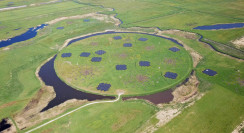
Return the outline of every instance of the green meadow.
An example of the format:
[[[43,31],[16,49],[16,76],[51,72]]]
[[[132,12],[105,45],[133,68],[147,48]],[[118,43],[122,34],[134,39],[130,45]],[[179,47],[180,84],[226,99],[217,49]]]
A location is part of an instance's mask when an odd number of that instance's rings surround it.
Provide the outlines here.
[[[113,103],[97,104],[86,107],[56,121],[46,126],[35,131],[36,132],[53,132],[57,133],[72,132],[83,132],[87,133],[92,132],[98,133],[117,132],[121,133],[128,132],[135,132],[139,128],[150,118],[154,115],[157,110],[157,108],[142,101],[128,101],[124,102],[121,101]]]
[[[198,92],[205,95],[191,106],[185,109],[177,116],[168,123],[157,130],[158,133],[178,132],[183,133],[194,132],[210,133],[214,132],[219,133],[228,133],[233,131],[244,119],[244,66],[243,60],[234,58],[235,57],[244,59],[243,49],[235,46],[232,41],[243,37],[244,32],[243,28],[223,30],[194,30],[193,27],[223,23],[235,23],[244,21],[244,0],[215,0],[211,1],[201,0],[188,0],[184,1],[176,0],[125,0],[121,1],[117,0],[69,0],[61,2],[6,11],[0,11],[0,39],[7,39],[23,33],[28,29],[60,17],[79,15],[90,13],[100,12],[103,14],[113,14],[118,13],[117,17],[124,21],[120,28],[116,26],[112,23],[90,18],[90,22],[85,22],[81,19],[66,20],[50,25],[39,31],[36,37],[26,41],[20,42],[4,48],[0,48],[0,119],[7,118],[13,118],[14,115],[24,109],[38,91],[43,87],[35,74],[37,68],[46,60],[54,55],[59,54],[55,63],[55,69],[63,81],[77,89],[94,93],[102,93],[96,91],[96,86],[103,80],[106,82],[113,82],[111,94],[114,95],[116,90],[124,89],[128,94],[147,94],[164,90],[173,87],[187,77],[191,69],[195,70],[197,78],[200,82]],[[139,128],[143,129],[145,124],[153,118],[154,124],[158,122],[154,116],[160,109],[153,105],[142,100],[120,101],[114,103],[98,104],[86,107],[82,109],[37,130],[34,132],[88,132],[136,132]],[[60,51],[59,48],[63,45],[65,40],[78,36],[111,29],[120,29],[131,27],[158,27],[162,30],[171,29],[176,29],[196,33],[203,35],[203,41],[210,43],[218,50],[228,55],[221,54],[211,49],[208,45],[198,41],[197,39],[187,39],[183,37],[172,34],[164,34],[170,37],[177,39],[193,49],[203,57],[200,61],[196,68],[192,68],[192,61],[188,53],[185,49],[180,47],[169,41],[145,35],[141,35],[119,34],[123,37],[132,40],[132,44],[139,47],[135,49],[131,48],[126,52],[123,48],[123,43],[129,40],[113,40],[113,35],[105,35],[89,38],[75,43]],[[104,60],[111,63],[100,62],[105,64],[101,68],[97,63],[95,66],[98,75],[105,71],[115,73],[116,77],[111,74],[107,75],[100,75],[94,82],[89,80],[83,81],[84,76],[75,74],[79,69],[76,64],[81,65],[84,63],[91,65],[90,59],[81,59],[80,54],[84,50],[83,46],[93,54],[90,56],[98,56],[93,53],[106,45],[114,45],[112,48],[106,47],[105,51]],[[155,67],[151,67],[149,71],[143,68],[137,72],[134,66],[128,64],[128,70],[131,68],[130,74],[115,71],[115,65],[119,63],[125,63],[132,64],[142,59],[153,60],[152,63],[165,61],[158,58],[161,56],[177,60],[179,64],[160,64],[160,68],[167,68],[163,70],[159,70]],[[18,0],[4,0],[0,2],[0,8],[8,7],[9,2],[14,2],[11,6],[27,5],[35,3],[48,2],[48,0],[34,0],[30,1]],[[168,70],[177,71],[179,78],[172,82],[170,79],[164,80],[161,78],[157,85],[158,77],[153,74],[165,73]],[[141,73],[148,76],[151,82],[147,84],[142,84],[135,80],[132,76]],[[175,46],[181,49],[179,55],[169,54],[168,47]],[[211,77],[201,72],[206,69],[211,69],[217,71],[217,75]],[[118,58],[117,53],[127,53],[132,58]],[[69,58],[61,58],[61,54],[71,51],[73,55]],[[140,36],[149,38],[148,42],[138,42],[137,40]],[[114,12],[94,5],[103,5],[104,7],[115,8]],[[32,127],[20,132],[26,131],[52,119],[52,117]],[[132,79],[133,83],[124,86],[123,81]],[[145,49],[141,43],[152,46],[154,45],[154,51],[149,47]],[[91,42],[98,42],[98,46],[94,48],[90,46]],[[142,57],[147,51],[150,56]],[[75,108],[70,108],[64,112],[70,111]],[[55,29],[58,27],[64,27],[64,29]],[[156,91],[151,91],[153,85]],[[73,73],[66,68],[73,69]],[[158,45],[159,42],[166,45]],[[132,54],[134,52],[138,53],[136,55]],[[92,77],[85,77],[89,79]],[[121,83],[119,80],[121,76]],[[70,82],[68,78],[72,79]],[[87,87],[90,89],[83,89]]]
[[[106,7],[113,7],[118,14],[118,18],[124,21],[123,22],[122,27],[131,27],[135,26],[142,27],[158,27],[162,30],[171,29],[177,29],[197,33],[201,34],[205,38],[230,46],[222,50],[217,44],[211,44],[218,50],[233,56],[238,57],[243,59],[243,52],[243,47],[241,48],[235,46],[230,42],[242,37],[244,32],[243,28],[224,30],[210,30],[206,31],[202,30],[194,30],[193,28],[198,26],[209,25],[224,23],[235,23],[244,21],[244,17],[242,9],[244,8],[244,2],[241,0],[222,1],[222,0],[209,1],[201,0],[189,0],[185,1],[177,0],[163,0],[165,1],[157,0],[142,0],[133,0],[135,1],[128,0],[118,1],[110,0],[96,1],[82,0],[82,2],[91,3],[95,5],[102,5]],[[242,50],[242,51],[236,50],[233,53],[233,47]]]
[[[213,51],[205,44],[197,42],[196,40],[192,40],[186,39],[182,37],[178,37],[174,35],[169,35],[167,36],[175,37],[179,39],[202,55],[204,57],[198,65],[196,69],[196,73],[199,80],[201,82],[199,86],[199,91],[205,93],[205,94],[201,99],[197,101],[190,107],[186,109],[178,116],[157,131],[159,133],[174,132],[172,133],[181,132],[201,132],[205,133],[210,132],[221,132],[225,133],[232,132],[237,125],[239,125],[244,118],[244,112],[243,114],[244,106],[243,102],[244,98],[244,90],[243,86],[244,72],[244,67],[243,69],[244,62],[224,56]],[[208,68],[209,69],[215,70],[219,73],[213,77],[203,74],[202,71]]]
[[[84,22],[83,23],[83,19],[73,20],[68,20],[62,21],[53,25],[50,25],[39,31],[36,37],[26,41],[17,43],[9,46],[10,50],[2,50],[5,48],[1,48],[0,57],[0,64],[1,62],[0,71],[0,87],[1,91],[0,96],[0,119],[6,117],[11,116],[25,107],[26,105],[36,93],[40,89],[41,85],[35,74],[36,69],[46,60],[52,56],[58,53],[58,49],[62,46],[65,40],[74,37],[92,32],[101,31],[114,27],[113,23],[104,23],[100,21],[95,19],[90,18],[90,23]],[[62,30],[55,29],[61,26],[66,27]]]
[[[181,46],[168,40],[150,35],[126,33],[102,35],[92,37],[73,43],[59,53],[55,61],[55,69],[60,78],[64,80],[68,84],[76,88],[90,92],[100,94],[113,95],[117,95],[117,90],[123,90],[125,95],[141,95],[150,94],[171,88],[182,82],[188,77],[192,70],[192,60],[188,52]],[[104,83],[111,84],[111,88],[107,91],[104,92],[96,89],[100,83]],[[177,74],[176,80],[164,77],[165,72],[172,72]],[[139,61],[149,61],[151,66],[139,66]],[[125,70],[116,70],[116,65],[126,65],[127,69]],[[102,58],[101,62],[91,62],[92,57],[100,57]],[[81,57],[80,53],[87,52],[91,54],[89,57]],[[101,55],[94,53],[99,50],[103,50],[107,53]],[[71,53],[72,57],[60,57],[64,53]],[[170,51],[169,49],[174,47],[179,49],[179,51],[175,52]],[[131,43],[133,47],[124,47],[124,43]],[[138,38],[147,38],[147,41],[139,41]],[[121,36],[123,38],[119,40],[113,39],[117,36]]]
[[[60,17],[65,17],[85,14],[93,12],[103,11],[106,10],[101,8],[88,6],[87,5],[77,4],[71,1],[65,1],[67,2],[62,2],[60,3],[43,5],[35,7],[30,7],[18,9],[14,10],[4,11],[0,13],[0,35],[1,33],[0,39],[7,39],[15,36],[21,34],[26,31],[31,27],[35,27],[44,23]],[[14,30],[17,29],[20,28],[19,30]]]

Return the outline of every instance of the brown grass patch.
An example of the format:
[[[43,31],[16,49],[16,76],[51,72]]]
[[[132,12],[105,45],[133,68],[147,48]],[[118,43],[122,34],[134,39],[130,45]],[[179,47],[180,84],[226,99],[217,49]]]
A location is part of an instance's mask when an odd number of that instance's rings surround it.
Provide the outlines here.
[[[115,122],[112,126],[113,133],[114,132],[118,130],[122,127],[126,125],[127,121],[128,123],[129,121],[134,119],[136,115],[137,114],[142,112],[139,110],[133,110],[131,111],[127,115],[123,114],[125,115],[119,115],[119,117],[116,123]]]
[[[194,40],[198,38],[197,37],[194,33],[186,32],[178,30],[166,30],[161,32],[162,33],[171,34],[186,38],[186,39],[190,39]]]
[[[165,58],[163,62],[170,65],[175,65],[176,64],[176,60],[174,59]]]
[[[155,48],[155,46],[146,46],[146,48],[145,49],[149,51],[150,50],[154,50]]]
[[[98,46],[98,42],[91,42],[90,45],[93,46]]]
[[[54,129],[51,128],[47,129],[41,132],[44,133],[52,133],[54,131],[52,130]]]
[[[69,21],[65,23],[69,24],[73,24],[73,22],[71,21]]]
[[[4,109],[3,108],[12,106],[21,102],[24,102],[30,99],[25,99],[23,100],[15,101],[9,102],[0,106],[0,109]]]
[[[92,68],[87,68],[89,69],[85,69],[81,70],[82,75],[86,77],[87,76],[93,76],[94,75],[93,71],[94,72]]]
[[[147,82],[149,78],[147,76],[143,75],[137,75],[136,77],[137,81],[142,83]]]
[[[244,80],[243,80],[239,78],[238,81],[238,82],[242,88],[244,85]]]
[[[172,101],[179,102],[183,102],[190,98],[194,95],[198,93],[198,88],[199,82],[196,76],[195,75],[194,73],[189,79],[188,82],[187,82],[179,87],[176,88],[173,93],[174,97],[174,100]]]
[[[124,59],[128,57],[129,56],[125,53],[122,53],[118,55],[119,58]]]

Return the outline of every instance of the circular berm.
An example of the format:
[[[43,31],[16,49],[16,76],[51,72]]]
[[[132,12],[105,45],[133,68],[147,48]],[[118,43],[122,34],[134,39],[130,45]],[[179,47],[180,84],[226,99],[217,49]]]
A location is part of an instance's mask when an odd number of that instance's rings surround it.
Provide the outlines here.
[[[147,34],[131,33],[114,33],[112,34],[104,34],[90,37],[73,43],[61,51],[57,56],[55,63],[55,70],[60,79],[64,81],[67,84],[77,89],[88,92],[105,95],[117,95],[117,91],[125,91],[124,95],[130,96],[137,95],[145,95],[154,93],[171,88],[184,81],[190,74],[192,70],[192,59],[188,52],[181,46],[173,42],[157,36]]]

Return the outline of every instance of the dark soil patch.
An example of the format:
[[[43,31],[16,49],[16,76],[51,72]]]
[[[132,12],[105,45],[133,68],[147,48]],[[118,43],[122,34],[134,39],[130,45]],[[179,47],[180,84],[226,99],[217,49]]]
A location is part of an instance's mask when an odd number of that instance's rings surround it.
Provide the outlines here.
[[[73,24],[73,22],[71,21],[69,21],[65,23],[69,24]]]
[[[5,29],[7,27],[5,26],[0,26],[0,29]]]
[[[144,49],[149,50],[154,50],[155,48],[155,46],[146,46],[146,48]]]
[[[244,85],[244,80],[239,79],[238,81],[241,87],[243,87]]]
[[[123,54],[119,54],[118,57],[124,59],[128,57],[129,56],[125,53],[121,53]]]
[[[147,82],[149,78],[147,76],[143,75],[137,75],[136,77],[137,81],[142,83]]]
[[[83,76],[90,76],[94,75],[94,73],[93,69],[89,68],[89,69],[82,70],[81,72]]]
[[[126,42],[130,42],[132,40],[128,38],[128,39],[125,40]]]
[[[98,46],[98,42],[91,42],[90,45],[93,46]]]
[[[171,59],[165,58],[163,62],[170,65],[175,65],[176,64],[176,60],[175,59]]]
[[[6,5],[9,6],[9,7],[15,5],[11,3]]]

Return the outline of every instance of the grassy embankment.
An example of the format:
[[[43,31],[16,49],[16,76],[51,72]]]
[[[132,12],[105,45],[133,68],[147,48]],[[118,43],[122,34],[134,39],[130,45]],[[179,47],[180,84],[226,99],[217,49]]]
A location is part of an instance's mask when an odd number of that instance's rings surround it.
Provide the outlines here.
[[[53,25],[48,26],[42,30],[39,31],[36,37],[24,42],[20,42],[13,45],[9,46],[10,50],[2,50],[5,48],[1,48],[0,57],[0,91],[1,89],[0,98],[0,119],[11,116],[12,115],[23,108],[29,101],[35,93],[39,90],[41,86],[39,81],[35,75],[35,72],[38,66],[47,59],[58,52],[58,48],[63,44],[66,39],[85,34],[92,32],[101,31],[114,27],[113,23],[105,23],[97,20],[91,19],[91,21],[87,23],[81,19],[79,20],[66,20]],[[44,18],[43,17],[43,21],[35,22],[28,25],[28,21],[21,20],[14,23],[19,24],[22,26],[26,26],[23,24],[25,23],[29,26],[33,25],[41,24],[45,22],[61,16],[66,16],[78,14],[85,14],[89,12],[89,8],[92,11],[97,10],[98,12],[101,8],[91,8],[87,7],[87,8],[78,8],[67,14],[54,11],[52,17]],[[19,9],[18,12],[25,12],[23,15],[26,17],[35,18],[36,12],[33,12],[33,8],[27,8],[23,9]],[[49,10],[49,8],[61,10],[65,8],[56,8],[55,4],[52,4],[52,6],[48,5],[42,7],[44,12]],[[18,20],[19,16],[15,14],[9,17],[13,18],[12,20]],[[66,27],[62,30],[57,30],[56,28],[60,26]],[[74,4],[70,2],[66,2],[63,6],[67,6],[67,4]],[[8,23],[13,23],[10,19]],[[60,2],[58,5],[56,6],[60,6]],[[27,13],[30,16],[26,16]],[[84,6],[78,5],[80,7]]]
[[[112,95],[117,95],[117,90],[124,90],[126,95],[128,96],[152,94],[175,86],[187,78],[190,74],[192,70],[192,59],[188,52],[182,47],[168,40],[162,38],[149,35],[126,33],[120,34],[112,34],[96,36],[79,41],[72,44],[60,52],[60,53],[55,61],[55,65],[56,71],[60,78],[64,80],[68,84],[76,88],[90,92],[99,94]],[[108,83],[112,85],[109,91],[104,92],[96,89],[100,83]],[[167,72],[173,72],[178,74],[176,79],[165,78],[164,75]],[[120,71],[116,70],[116,65],[123,65],[123,64],[127,65],[127,70]],[[151,66],[147,67],[138,66],[140,61],[149,61]],[[91,62],[91,57],[102,57],[102,62]],[[89,52],[92,54],[88,57],[80,57],[81,52]],[[62,53],[72,53],[72,56],[68,58],[61,58]],[[104,50],[107,52],[101,56],[94,53],[99,50]],[[168,49],[173,47],[177,47],[181,50],[177,52],[173,52]],[[132,47],[123,47],[123,43],[132,43]],[[122,40],[114,40],[113,36],[121,36]],[[137,40],[142,37],[149,39],[144,42]]]
[[[118,17],[125,22],[120,26],[125,27],[131,27],[135,26],[146,27],[158,27],[163,30],[168,29],[178,29],[198,33],[211,40],[222,43],[228,46],[223,49],[221,44],[215,43],[211,44],[219,50],[230,55],[238,57],[244,59],[243,52],[237,49],[232,49],[236,47],[230,41],[243,37],[244,32],[243,28],[236,29],[222,30],[215,31],[213,30],[206,31],[200,30],[195,30],[192,28],[199,26],[205,25],[209,25],[221,23],[227,23],[244,22],[244,16],[242,11],[241,11],[244,7],[243,1],[239,0],[223,1],[217,0],[209,2],[202,0],[188,0],[187,2],[178,0],[154,1],[150,0],[140,1],[139,0],[133,1],[128,0],[120,1],[109,0],[99,1],[94,1],[82,0],[82,2],[91,2],[94,4],[102,5],[106,7],[111,7],[116,9],[114,10],[118,13]]]

